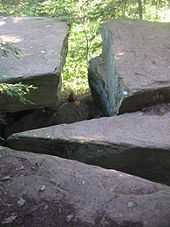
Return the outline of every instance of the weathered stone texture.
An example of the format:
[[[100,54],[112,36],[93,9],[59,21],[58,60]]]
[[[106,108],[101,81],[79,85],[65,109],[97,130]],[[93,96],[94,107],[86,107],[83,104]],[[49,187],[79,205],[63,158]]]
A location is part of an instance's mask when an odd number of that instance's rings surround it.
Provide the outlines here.
[[[135,21],[111,21],[104,25],[102,30],[103,44],[103,49],[102,56],[91,60],[89,67],[89,83],[94,97],[106,116],[118,113],[129,112],[139,110],[147,106],[170,101],[170,28],[170,23],[159,23]]]
[[[91,164],[102,166],[102,167],[115,169],[164,183],[170,184],[170,112],[165,112],[164,114],[152,115],[146,112],[140,112],[120,115],[114,117],[97,119],[88,121],[84,121],[67,125],[60,125],[14,134],[7,139],[7,146],[19,150],[28,150],[26,151],[45,153],[77,160]]]
[[[98,167],[90,166],[74,161],[65,160],[55,157],[43,155],[38,155],[30,153],[20,152],[1,147],[0,150],[0,211],[0,226],[9,227],[18,227],[22,226],[29,227],[68,227],[72,226],[77,227],[155,227],[166,227],[170,226],[170,188],[165,186],[119,172],[112,170],[108,170]]]
[[[6,58],[1,57],[0,66],[0,82],[14,83],[21,82],[25,84],[31,84],[38,89],[31,91],[27,98],[33,103],[24,104],[14,98],[1,94],[0,99],[0,111],[12,112],[43,107],[46,106],[53,106],[56,104],[61,85],[61,71],[65,61],[67,49],[68,25],[64,22],[60,22],[52,18],[30,17],[0,17],[0,41],[11,43],[21,50],[22,54],[18,59],[11,55]]]

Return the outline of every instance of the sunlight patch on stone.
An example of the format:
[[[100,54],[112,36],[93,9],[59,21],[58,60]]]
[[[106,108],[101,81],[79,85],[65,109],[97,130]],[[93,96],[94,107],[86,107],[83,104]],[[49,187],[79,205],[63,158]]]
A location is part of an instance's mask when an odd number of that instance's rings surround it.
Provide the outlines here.
[[[21,42],[22,40],[22,39],[16,36],[12,35],[0,35],[0,40],[2,40],[4,42],[17,43]]]

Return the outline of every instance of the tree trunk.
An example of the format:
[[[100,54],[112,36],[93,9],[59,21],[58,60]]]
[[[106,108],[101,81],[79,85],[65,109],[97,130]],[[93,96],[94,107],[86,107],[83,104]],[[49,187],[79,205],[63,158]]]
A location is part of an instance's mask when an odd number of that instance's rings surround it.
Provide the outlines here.
[[[143,7],[142,0],[138,0],[138,5],[139,19],[142,20],[143,20]]]

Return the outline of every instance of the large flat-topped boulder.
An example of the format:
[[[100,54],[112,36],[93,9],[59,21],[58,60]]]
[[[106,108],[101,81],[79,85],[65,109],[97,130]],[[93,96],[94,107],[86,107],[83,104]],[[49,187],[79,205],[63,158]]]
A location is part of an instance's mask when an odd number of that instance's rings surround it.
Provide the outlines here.
[[[158,184],[136,177],[112,170],[103,169],[99,167],[89,166],[78,162],[45,155],[38,155],[30,153],[14,151],[6,148],[0,147],[0,188],[2,189],[0,192],[0,226],[9,227],[16,227],[20,226],[29,227],[60,227],[97,227],[166,227],[170,226],[170,189],[169,187]]]
[[[0,17],[0,41],[11,43],[21,50],[22,54],[18,59],[11,55],[0,59],[0,82],[14,83],[19,82],[26,84],[31,84],[38,89],[31,91],[27,98],[32,102],[24,104],[13,98],[2,95],[0,97],[0,111],[6,111],[13,112],[21,110],[37,108],[45,106],[53,106],[57,103],[57,98],[61,85],[61,71],[65,61],[67,49],[68,25],[64,22],[60,22],[53,18],[33,17]]]
[[[66,158],[78,160],[90,164],[98,165],[107,168],[111,168],[140,176],[160,182],[170,184],[170,112],[167,112],[163,115],[154,115],[138,112],[107,118],[103,118],[94,120],[84,121],[67,125],[60,125],[14,134],[7,139],[7,146],[19,150],[25,150],[33,152],[44,153],[60,156]]]
[[[170,101],[170,23],[159,23],[136,21],[111,21],[104,25],[102,30],[103,46],[102,56],[92,59],[89,66],[89,83],[93,94],[96,100],[102,109],[105,115],[112,115],[118,113],[129,112],[139,110],[146,106]]]

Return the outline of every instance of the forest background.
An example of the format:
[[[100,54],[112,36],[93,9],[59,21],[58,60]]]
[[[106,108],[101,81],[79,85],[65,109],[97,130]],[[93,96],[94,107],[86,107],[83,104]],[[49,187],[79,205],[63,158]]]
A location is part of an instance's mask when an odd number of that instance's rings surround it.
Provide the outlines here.
[[[101,25],[106,21],[113,19],[136,19],[152,21],[170,22],[170,0],[0,0],[0,15],[5,16],[11,15],[18,16],[44,16],[57,17],[61,20],[67,21],[70,25],[70,31],[68,53],[65,66],[63,72],[63,90],[69,92],[73,90],[75,94],[83,94],[88,92],[88,81],[87,79],[88,63],[91,58],[101,53],[101,44],[102,42],[100,34]],[[13,47],[7,45],[5,46],[0,45],[0,53],[1,57],[5,53],[7,55],[13,52],[17,55],[18,51]],[[28,91],[21,85],[16,85],[16,94],[21,90],[23,93]],[[15,91],[15,87],[11,89],[13,93]],[[9,86],[6,90],[10,91]]]

